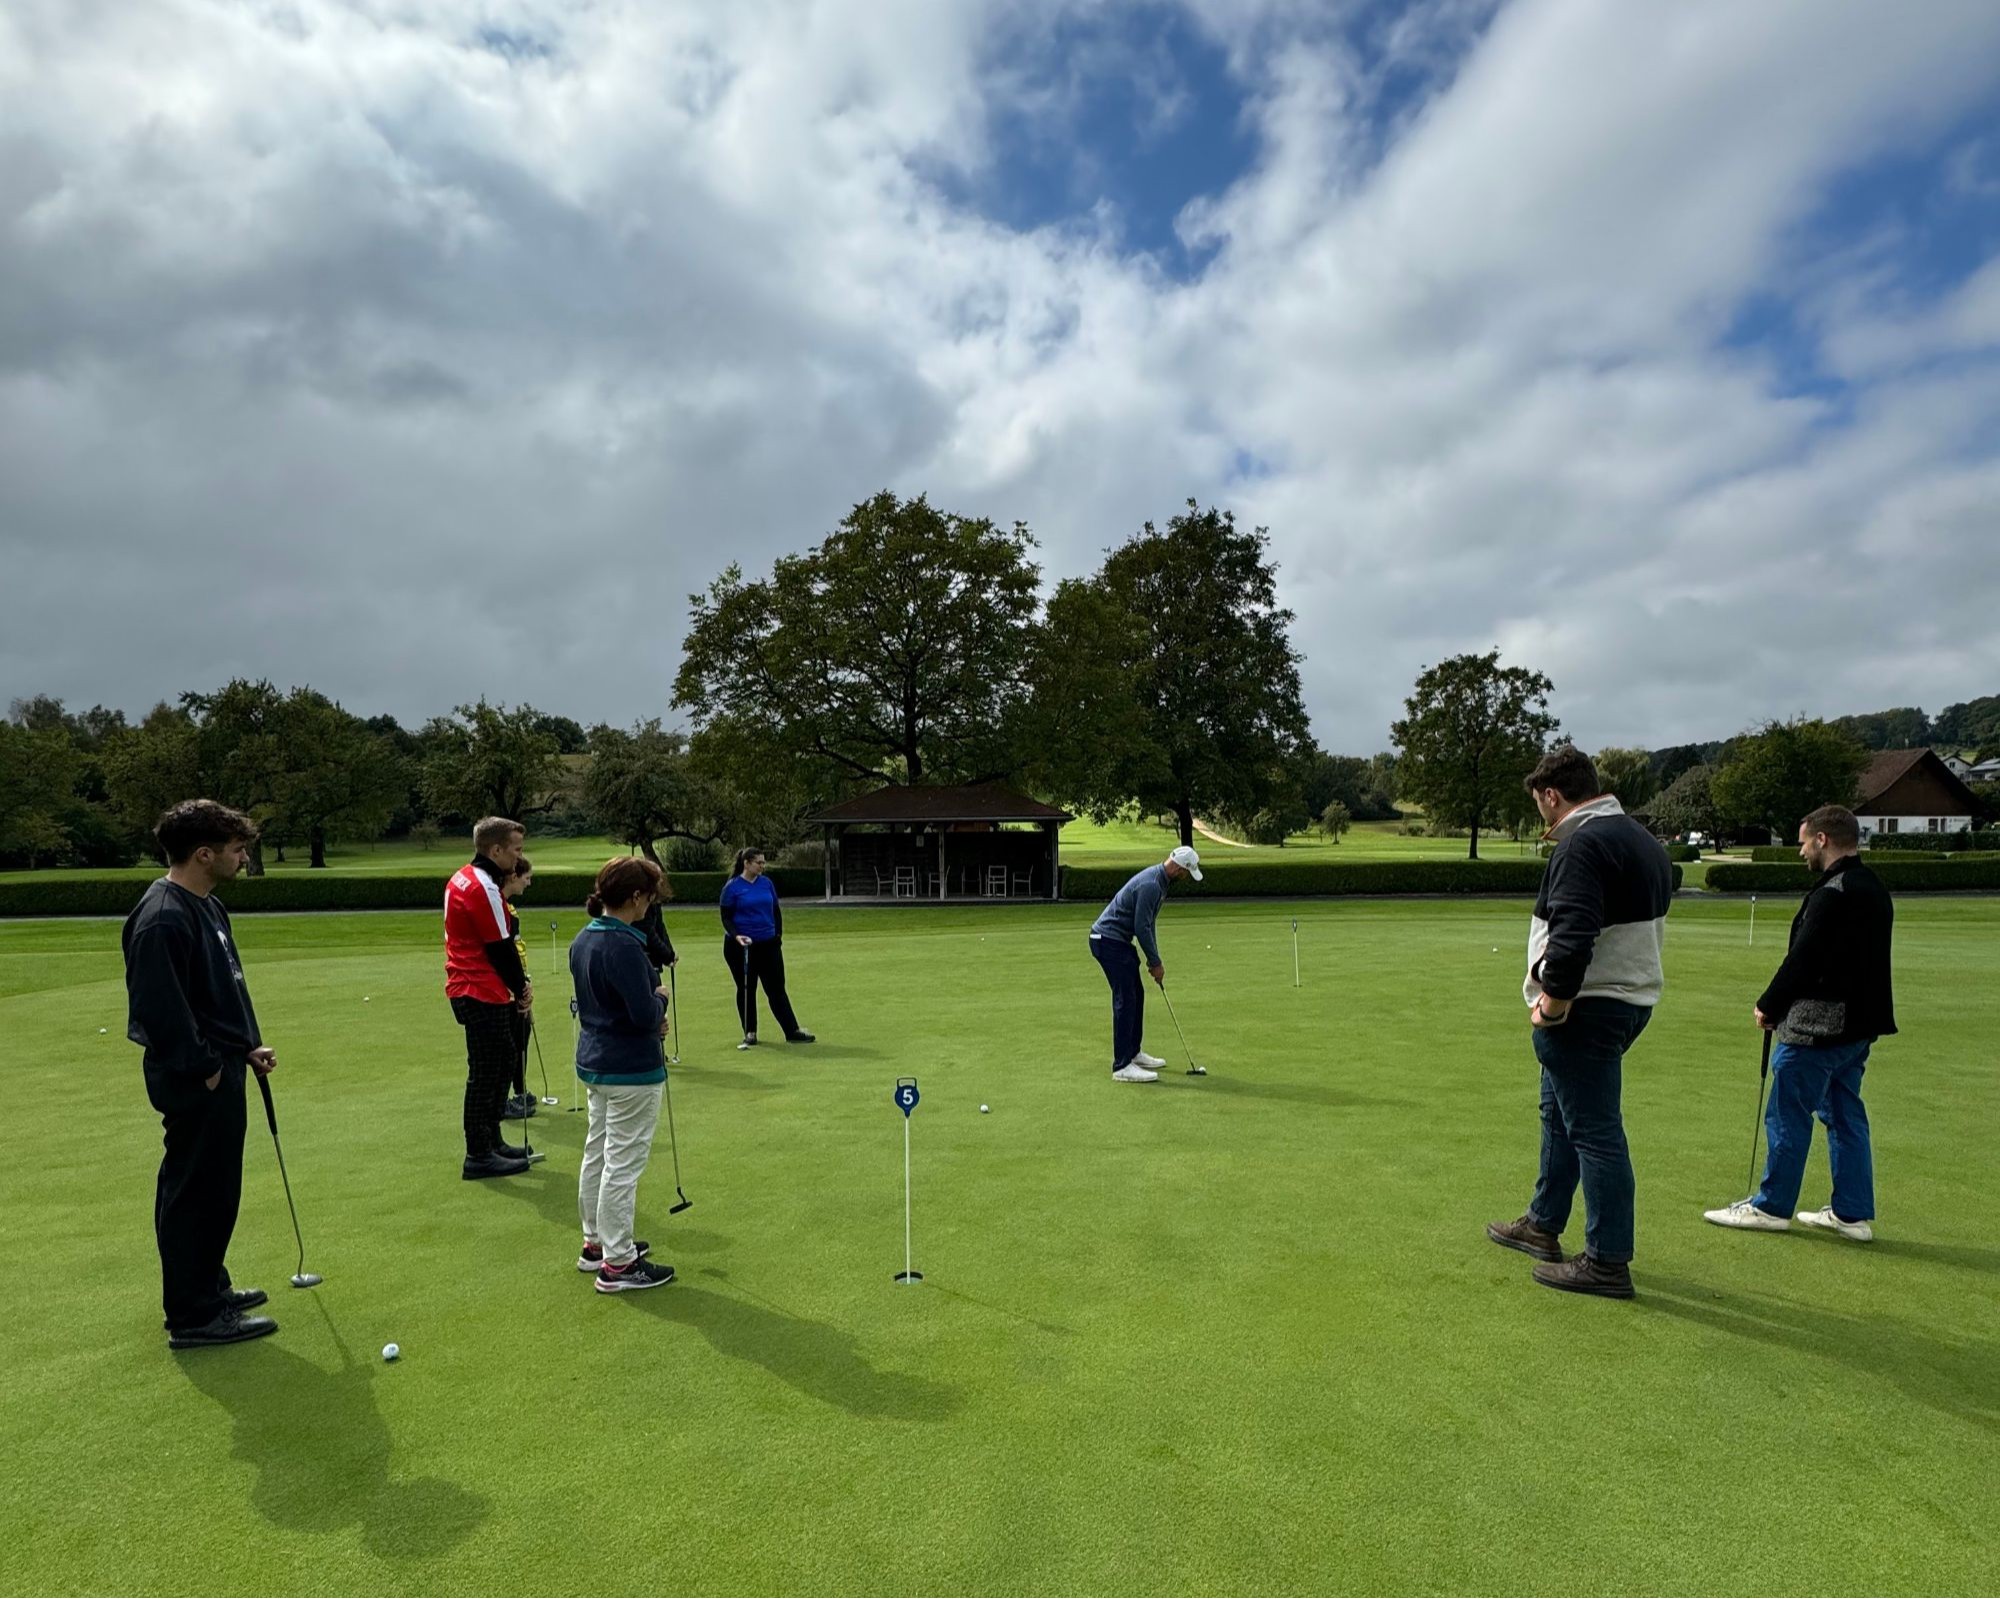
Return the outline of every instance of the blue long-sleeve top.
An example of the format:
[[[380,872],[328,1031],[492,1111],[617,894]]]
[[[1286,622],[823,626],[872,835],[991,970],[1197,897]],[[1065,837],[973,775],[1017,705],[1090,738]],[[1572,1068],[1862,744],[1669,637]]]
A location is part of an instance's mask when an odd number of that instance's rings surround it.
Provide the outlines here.
[[[721,917],[725,931],[732,936],[747,936],[759,942],[777,938],[781,932],[781,916],[775,884],[766,873],[753,881],[743,876],[732,877],[725,885],[720,899]]]
[[[571,943],[569,962],[578,1009],[579,1037],[576,1053],[576,1075],[586,1083],[620,1085],[662,1083],[666,1075],[659,1032],[666,1005],[656,993],[657,975],[648,960],[648,940],[638,928],[602,915],[592,919]]]
[[[1139,871],[1123,885],[1094,923],[1091,930],[1094,935],[1126,942],[1137,939],[1149,965],[1161,965],[1155,931],[1159,910],[1168,890],[1168,881],[1164,865],[1154,865]]]

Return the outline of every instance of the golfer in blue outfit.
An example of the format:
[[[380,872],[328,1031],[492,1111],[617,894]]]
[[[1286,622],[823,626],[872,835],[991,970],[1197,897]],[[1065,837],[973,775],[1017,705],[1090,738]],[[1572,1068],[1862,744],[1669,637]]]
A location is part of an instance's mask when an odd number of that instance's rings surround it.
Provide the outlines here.
[[[1155,982],[1163,982],[1165,971],[1155,936],[1158,913],[1172,883],[1184,877],[1202,881],[1198,854],[1189,846],[1179,846],[1163,862],[1140,871],[1125,883],[1093,924],[1090,933],[1090,950],[1104,971],[1111,988],[1114,1042],[1112,1076],[1118,1082],[1154,1082],[1164,1061],[1142,1051],[1144,999],[1135,938]]]
[[[789,1043],[813,1043],[816,1037],[799,1024],[787,994],[782,945],[782,917],[775,884],[765,873],[765,857],[759,849],[745,848],[737,855],[731,877],[722,891],[720,906],[725,935],[722,951],[737,988],[738,1014],[745,1032],[739,1050],[757,1045],[756,990],[760,980],[774,1016]]]

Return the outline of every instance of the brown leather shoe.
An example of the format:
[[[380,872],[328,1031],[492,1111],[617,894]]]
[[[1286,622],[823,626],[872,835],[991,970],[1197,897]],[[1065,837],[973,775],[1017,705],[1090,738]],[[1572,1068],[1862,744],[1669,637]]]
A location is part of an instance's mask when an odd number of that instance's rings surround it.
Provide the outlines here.
[[[1537,1227],[1530,1215],[1525,1214],[1514,1222],[1496,1222],[1487,1224],[1486,1233],[1490,1240],[1503,1246],[1521,1251],[1537,1259],[1550,1262],[1561,1262],[1564,1258],[1558,1237]]]
[[[1540,1265],[1533,1268],[1532,1275],[1539,1284],[1564,1291],[1623,1299],[1634,1298],[1635,1291],[1627,1264],[1599,1262],[1586,1253],[1561,1263]]]

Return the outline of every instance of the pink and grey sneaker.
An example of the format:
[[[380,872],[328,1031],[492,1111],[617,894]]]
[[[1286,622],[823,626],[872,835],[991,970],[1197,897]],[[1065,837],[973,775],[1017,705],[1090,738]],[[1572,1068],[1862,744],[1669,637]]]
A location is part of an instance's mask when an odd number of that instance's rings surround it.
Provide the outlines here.
[[[577,1260],[577,1270],[581,1273],[594,1273],[604,1264],[603,1250],[599,1243],[586,1242]],[[650,1242],[637,1238],[634,1242],[635,1257],[643,1259],[650,1253]]]
[[[594,1287],[598,1293],[613,1293],[664,1286],[674,1281],[675,1272],[671,1265],[657,1265],[643,1257],[636,1257],[623,1267],[605,1263],[597,1272]]]

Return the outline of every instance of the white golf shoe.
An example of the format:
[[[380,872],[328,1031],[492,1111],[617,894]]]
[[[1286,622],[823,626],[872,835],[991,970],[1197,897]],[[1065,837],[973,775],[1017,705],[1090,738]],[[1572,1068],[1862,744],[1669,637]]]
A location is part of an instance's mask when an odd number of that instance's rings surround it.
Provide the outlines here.
[[[1133,1063],[1148,1068],[1157,1070],[1165,1068],[1167,1064],[1165,1060],[1140,1050],[1133,1058]]]
[[[1799,1212],[1796,1218],[1801,1225],[1832,1230],[1849,1239],[1862,1242],[1871,1241],[1874,1236],[1872,1227],[1867,1220],[1850,1222],[1840,1219],[1830,1206],[1820,1210]]]
[[[1115,1082],[1151,1083],[1158,1080],[1158,1073],[1141,1065],[1136,1060],[1113,1072],[1112,1077]]]
[[[1780,1231],[1789,1229],[1790,1223],[1787,1218],[1773,1215],[1756,1208],[1752,1200],[1747,1198],[1722,1208],[1704,1211],[1705,1220],[1715,1225],[1742,1229]]]

